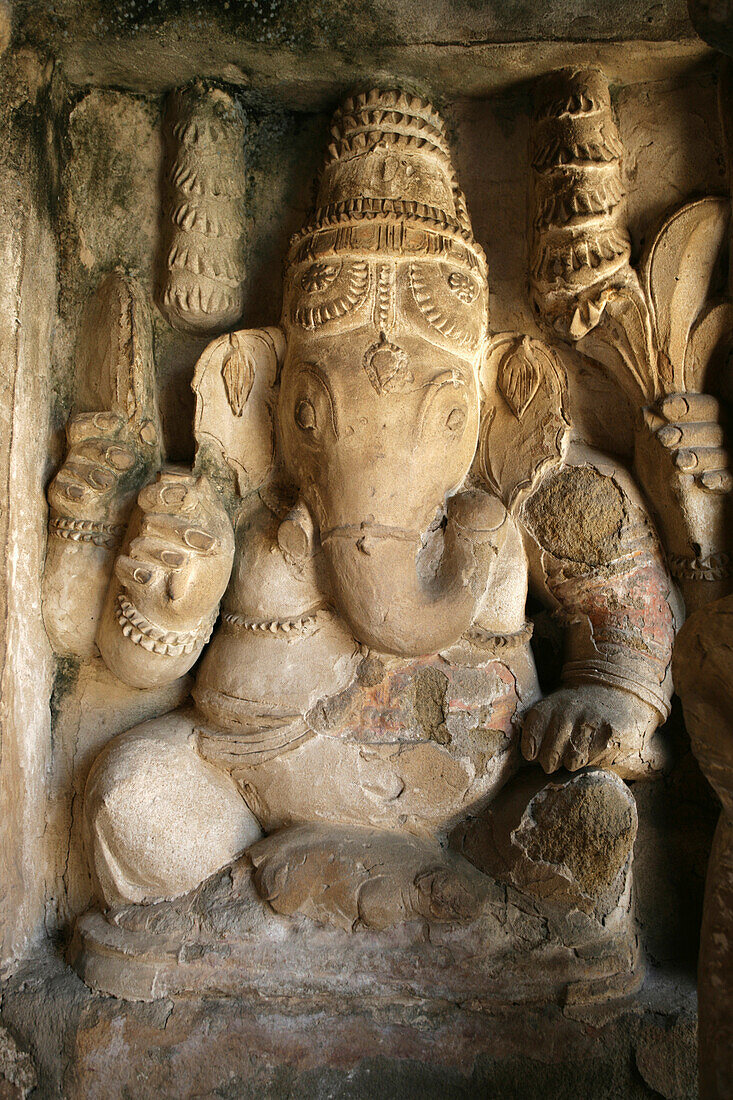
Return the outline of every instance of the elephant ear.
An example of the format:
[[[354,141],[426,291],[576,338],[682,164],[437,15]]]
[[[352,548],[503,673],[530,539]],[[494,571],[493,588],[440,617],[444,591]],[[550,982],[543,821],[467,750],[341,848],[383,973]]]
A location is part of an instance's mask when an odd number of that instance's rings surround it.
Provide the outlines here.
[[[571,424],[567,414],[567,382],[563,366],[556,351],[543,341],[514,333],[502,333],[492,338],[487,348],[482,367],[481,379],[484,396],[479,443],[474,470],[503,501],[508,510],[512,510],[530,493],[539,480],[552,466],[560,464],[564,458]]]
[[[194,428],[196,443],[196,468],[223,483],[234,483],[236,494],[241,497],[262,485],[271,469],[274,455],[274,394],[285,349],[285,337],[278,328],[236,331],[220,337],[208,345],[197,363],[192,384],[196,401]]]

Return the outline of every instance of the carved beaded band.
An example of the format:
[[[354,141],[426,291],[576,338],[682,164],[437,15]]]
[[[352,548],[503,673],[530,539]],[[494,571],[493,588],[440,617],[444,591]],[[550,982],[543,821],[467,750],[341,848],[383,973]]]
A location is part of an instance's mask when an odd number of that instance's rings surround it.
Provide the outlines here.
[[[681,555],[668,555],[668,563],[670,571],[676,579],[702,581],[715,581],[724,579],[731,576],[730,555],[724,552],[703,557],[688,557]]]
[[[52,515],[49,522],[49,533],[55,537],[77,542],[89,543],[109,549],[116,549],[120,544],[125,531],[125,525],[104,523],[98,521],[74,519],[57,515]]]
[[[267,632],[274,634],[303,634],[315,627],[318,613],[314,611],[302,616],[284,619],[262,620],[253,618],[237,613],[223,613],[222,620],[224,626],[230,630],[256,633]]]
[[[191,653],[208,642],[212,632],[217,613],[193,630],[184,632],[166,631],[156,626],[140,613],[123,594],[118,594],[116,617],[124,636],[147,651],[176,657]]]

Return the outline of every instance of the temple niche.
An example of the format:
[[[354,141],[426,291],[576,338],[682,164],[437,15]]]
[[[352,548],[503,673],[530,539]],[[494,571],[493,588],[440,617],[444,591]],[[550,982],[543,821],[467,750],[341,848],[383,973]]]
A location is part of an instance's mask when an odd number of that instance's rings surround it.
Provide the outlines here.
[[[730,859],[729,634],[731,460],[726,440],[733,393],[730,190],[733,83],[718,13],[666,4],[624,16],[528,10],[518,22],[489,7],[405,4],[398,14],[370,6],[168,9],[104,11],[92,4],[1,8],[4,79],[2,340],[5,581],[3,586],[0,1093],[10,1096],[337,1096],[460,1095],[715,1098],[731,1095]]]

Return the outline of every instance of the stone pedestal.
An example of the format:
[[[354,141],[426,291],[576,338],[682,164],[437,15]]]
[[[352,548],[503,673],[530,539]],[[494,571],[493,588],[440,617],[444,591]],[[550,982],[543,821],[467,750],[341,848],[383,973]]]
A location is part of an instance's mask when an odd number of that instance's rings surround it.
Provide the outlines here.
[[[2,1015],[17,1050],[11,1063],[0,1060],[0,1089],[31,1044],[40,1096],[78,1100],[91,1097],[120,1100],[126,1097],[228,1097],[246,1100],[279,1100],[283,1097],[328,1097],[338,1099],[416,1097],[434,1100],[498,1095],[507,1100],[536,1096],[548,1100],[565,1100],[569,1096],[633,1100],[694,1100],[696,1029],[694,986],[690,980],[671,980],[652,970],[639,993],[596,1006],[507,1004],[481,1010],[449,999],[427,1006],[411,998],[396,997],[389,1003],[342,1003],[340,998],[280,996],[266,1003],[258,996],[161,998],[145,1004],[92,993],[73,973],[55,961],[26,964],[5,991]],[[22,1063],[28,1081],[29,1058]]]
[[[379,931],[354,931],[320,925],[306,917],[280,917],[263,904],[253,887],[251,863],[245,858],[182,899],[148,906],[132,906],[105,916],[93,911],[79,918],[67,957],[90,988],[123,999],[150,1001],[163,997],[222,995],[273,1003],[292,998],[302,1003],[338,1004],[343,1012],[369,1005],[380,1008],[401,1002],[433,1012],[446,1002],[489,1013],[524,1003],[587,1004],[629,994],[640,986],[644,971],[636,927],[626,889],[617,907],[602,917],[547,908],[509,887],[492,884],[479,916],[466,925],[414,921]]]

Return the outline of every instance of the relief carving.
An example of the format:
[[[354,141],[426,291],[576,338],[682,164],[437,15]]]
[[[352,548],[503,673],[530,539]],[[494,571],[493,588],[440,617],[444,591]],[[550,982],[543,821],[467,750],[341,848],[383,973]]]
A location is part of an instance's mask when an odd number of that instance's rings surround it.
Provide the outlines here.
[[[729,574],[730,546],[727,542],[726,550],[694,561],[692,578],[699,588],[711,590],[711,600],[698,600],[698,610],[687,620],[674,651],[674,674],[696,758],[720,800],[721,810],[708,866],[698,968],[699,1037],[698,1059],[700,1095],[704,1100],[721,1100],[733,1091],[733,881],[733,742],[731,738],[730,703],[733,693],[733,665],[730,630],[731,594],[720,595],[731,591],[724,579]],[[729,276],[725,293],[702,310],[690,329],[685,352],[684,371],[701,385],[713,385],[730,400],[733,311]],[[733,152],[731,141],[731,120],[733,109],[733,70],[728,59],[722,68],[719,90],[719,102],[730,175]],[[714,244],[727,229],[730,244],[730,206],[721,200],[707,211],[700,230]],[[717,525],[725,524],[731,503],[729,477],[708,467],[698,480],[704,490],[724,496]],[[707,451],[692,448],[684,452],[684,468],[697,472]],[[721,439],[706,437],[699,442],[719,444]],[[700,4],[690,7],[699,14]],[[700,542],[706,551],[710,543]]]
[[[174,328],[210,336],[225,330],[239,321],[243,306],[244,259],[245,119],[237,103],[225,91],[196,82],[187,88],[176,90],[169,98],[166,110],[166,154],[162,272],[159,298],[162,311]]]
[[[160,428],[156,401],[151,324],[148,305],[135,281],[119,270],[106,278],[90,301],[81,325],[78,349],[81,401],[97,411],[77,413],[67,425],[68,452],[64,466],[49,486],[49,538],[43,594],[44,622],[56,651],[85,658],[96,652],[95,639],[116,550],[120,548],[138,491],[161,462]]]
[[[678,582],[690,616],[675,647],[674,676],[697,759],[721,801],[722,809],[708,872],[699,969],[700,1041],[700,1096],[716,1100],[733,1091],[733,962],[730,949],[733,911],[733,757],[730,738],[731,658],[731,475],[721,407],[713,392],[730,399],[733,314],[729,269],[730,197],[709,196],[695,200],[670,213],[650,241],[636,273],[629,265],[629,250],[624,248],[623,197],[619,167],[623,153],[610,112],[610,101],[599,73],[566,72],[559,74],[567,95],[557,95],[555,73],[541,99],[536,128],[533,292],[537,314],[546,327],[603,365],[626,396],[636,424],[635,473],[654,508],[669,568]],[[720,79],[721,122],[730,166],[731,70],[728,64]],[[667,660],[663,637],[648,632],[644,639]],[[585,263],[586,238],[594,239]]]
[[[171,950],[195,929],[201,959],[227,938],[230,971],[216,979],[296,992],[309,971],[308,943],[317,924],[329,947],[318,982],[332,983],[343,959],[385,975],[384,943],[397,963],[387,983],[402,991],[509,990],[514,999],[559,995],[571,985],[590,998],[633,987],[641,973],[631,900],[635,805],[623,781],[657,774],[667,759],[657,730],[670,712],[672,647],[683,609],[668,567],[677,555],[715,573],[728,547],[716,518],[728,475],[716,400],[698,392],[723,322],[701,320],[709,297],[687,298],[684,325],[675,301],[681,271],[696,285],[726,227],[716,200],[664,228],[639,277],[632,268],[623,206],[622,151],[602,73],[555,73],[544,91],[535,138],[532,295],[551,342],[519,333],[490,333],[487,258],[474,236],[441,118],[430,104],[411,93],[376,91],[347,100],[335,114],[314,215],[289,244],[280,328],[225,332],[240,316],[238,259],[225,274],[227,305],[203,307],[207,266],[178,266],[183,232],[211,263],[241,239],[234,192],[241,181],[242,132],[228,105],[214,135],[220,93],[184,92],[172,133],[180,145],[170,187],[186,189],[191,217],[167,214],[173,235],[163,307],[177,326],[222,334],[205,350],[195,371],[197,456],[191,472],[136,458],[134,489],[105,474],[59,510],[60,493],[82,479],[72,420],[69,455],[52,488],[53,520],[103,521],[125,529],[117,552],[75,541],[78,554],[109,556],[94,575],[96,644],[110,671],[135,688],[169,683],[197,665],[192,704],[110,741],[91,770],[85,798],[87,849],[101,909],[80,920],[74,951],[80,972],[93,984],[132,995],[151,995],[142,971],[130,975],[128,937],[146,932],[136,949],[169,991],[206,987],[204,971]],[[566,344],[601,363],[626,395],[639,422],[635,477],[575,429]],[[525,606],[529,584],[566,629],[560,688],[541,697]],[[225,218],[204,234],[197,204],[208,204],[209,142],[231,159]],[[112,442],[133,430],[110,403],[105,462],[114,465]],[[50,554],[45,585],[53,593],[67,585],[67,559]],[[69,649],[87,655],[92,637],[67,628]],[[439,960],[440,944],[455,946],[464,962],[452,967]],[[677,518],[664,524],[664,494],[671,484]],[[407,978],[413,951],[421,958],[424,975]],[[659,511],[660,541],[642,490]]]
[[[532,288],[538,320],[550,330],[605,367],[613,381],[626,396],[636,427],[635,475],[654,506],[673,575],[680,581],[689,609],[712,597],[709,589],[703,596],[695,581],[726,578],[729,572],[727,515],[719,498],[732,486],[719,411],[715,398],[702,391],[721,381],[713,377],[730,347],[731,304],[721,290],[721,251],[729,232],[729,201],[714,196],[696,200],[673,212],[653,237],[637,271],[632,268],[624,215],[622,172],[623,149],[614,123],[605,77],[598,71],[561,70],[540,86],[534,136],[535,152]]]

